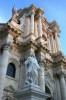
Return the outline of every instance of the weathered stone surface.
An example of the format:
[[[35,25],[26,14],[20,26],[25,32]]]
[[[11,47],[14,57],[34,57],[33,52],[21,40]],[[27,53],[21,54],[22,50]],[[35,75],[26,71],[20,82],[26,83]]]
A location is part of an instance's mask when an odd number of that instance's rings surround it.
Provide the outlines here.
[[[60,30],[58,25],[56,21],[51,22],[53,23],[48,22],[46,18],[43,16],[44,12],[43,9],[39,8],[32,4],[32,5],[27,8],[16,10],[13,7],[12,12],[12,17],[7,23],[3,24],[1,22],[0,27],[0,100],[66,100],[66,58],[63,54],[61,50],[60,39]],[[8,69],[8,65],[11,64],[15,66],[12,66],[9,70]],[[13,72],[15,76],[13,78]],[[8,73],[6,76],[7,71],[8,70],[8,72]],[[15,70],[12,69],[14,68]]]

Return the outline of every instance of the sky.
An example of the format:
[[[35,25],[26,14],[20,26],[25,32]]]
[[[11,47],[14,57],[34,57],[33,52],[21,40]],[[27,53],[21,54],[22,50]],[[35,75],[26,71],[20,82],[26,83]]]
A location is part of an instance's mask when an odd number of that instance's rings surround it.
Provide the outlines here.
[[[54,20],[56,20],[59,25],[61,31],[60,36],[61,45],[63,54],[66,56],[66,0],[1,0],[0,3],[0,23],[5,23],[11,18],[12,14],[12,10],[13,6],[17,9],[18,9],[30,6],[31,4],[35,4],[36,6],[44,9],[44,15],[50,23],[51,22]]]

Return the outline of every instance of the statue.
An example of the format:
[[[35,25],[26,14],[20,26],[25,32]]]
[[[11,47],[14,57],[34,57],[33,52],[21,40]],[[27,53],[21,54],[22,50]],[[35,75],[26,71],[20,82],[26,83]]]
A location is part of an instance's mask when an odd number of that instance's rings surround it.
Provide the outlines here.
[[[36,80],[36,79],[38,76],[38,72],[40,69],[40,67],[38,63],[34,54],[31,54],[27,59],[25,62],[26,72],[26,78],[27,76],[26,83],[28,83],[35,84]]]
[[[15,10],[13,6],[12,11],[12,19],[18,23],[18,16],[19,18],[18,11],[16,9]]]

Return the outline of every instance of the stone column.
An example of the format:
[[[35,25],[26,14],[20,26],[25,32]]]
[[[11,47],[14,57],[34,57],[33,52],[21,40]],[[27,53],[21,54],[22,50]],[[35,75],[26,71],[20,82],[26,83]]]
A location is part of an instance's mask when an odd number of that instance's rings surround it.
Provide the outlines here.
[[[8,64],[9,54],[10,48],[11,50],[11,45],[10,44],[6,44],[3,46],[3,50],[0,63],[0,100],[2,100],[3,92],[5,82],[5,78]]]
[[[38,37],[42,37],[42,26],[41,17],[41,13],[39,13],[39,14],[38,18],[39,16],[38,21]]]
[[[29,18],[30,17],[26,16],[26,24],[25,31],[25,35],[26,37],[29,33]]]
[[[30,33],[34,33],[34,14],[35,14],[34,10],[32,10],[31,15],[30,26]]]
[[[48,49],[51,51],[50,39],[50,35],[46,38],[48,38]]]
[[[35,26],[34,31],[35,29],[35,35],[38,36],[37,31],[37,22],[35,20]]]
[[[57,73],[56,73],[52,76],[54,76],[54,100],[61,100],[61,96],[60,87],[59,78]]]
[[[41,89],[41,91],[42,89],[45,94],[45,81],[44,68],[44,62],[41,61],[39,64],[41,69],[39,72],[39,77],[38,84]]]
[[[66,87],[65,83],[64,74],[62,71],[59,76],[60,84],[61,96],[61,100],[66,100]]]
[[[53,35],[51,35],[51,40],[50,38],[51,42],[51,52],[54,53],[54,50],[53,52],[54,48],[54,44],[53,39]]]
[[[62,51],[60,39],[60,35],[58,33],[58,40],[60,47],[60,51]]]
[[[60,51],[61,50],[59,38],[58,33],[56,31],[55,36],[56,41],[57,51]]]

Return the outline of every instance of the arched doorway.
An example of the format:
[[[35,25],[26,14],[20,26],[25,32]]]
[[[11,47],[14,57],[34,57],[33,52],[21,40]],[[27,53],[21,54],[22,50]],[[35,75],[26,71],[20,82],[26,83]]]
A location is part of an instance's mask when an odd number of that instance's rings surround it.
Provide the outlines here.
[[[45,92],[50,95],[51,95],[51,92],[49,88],[47,88],[49,87],[45,85]],[[49,97],[45,100],[51,100],[51,97]]]

